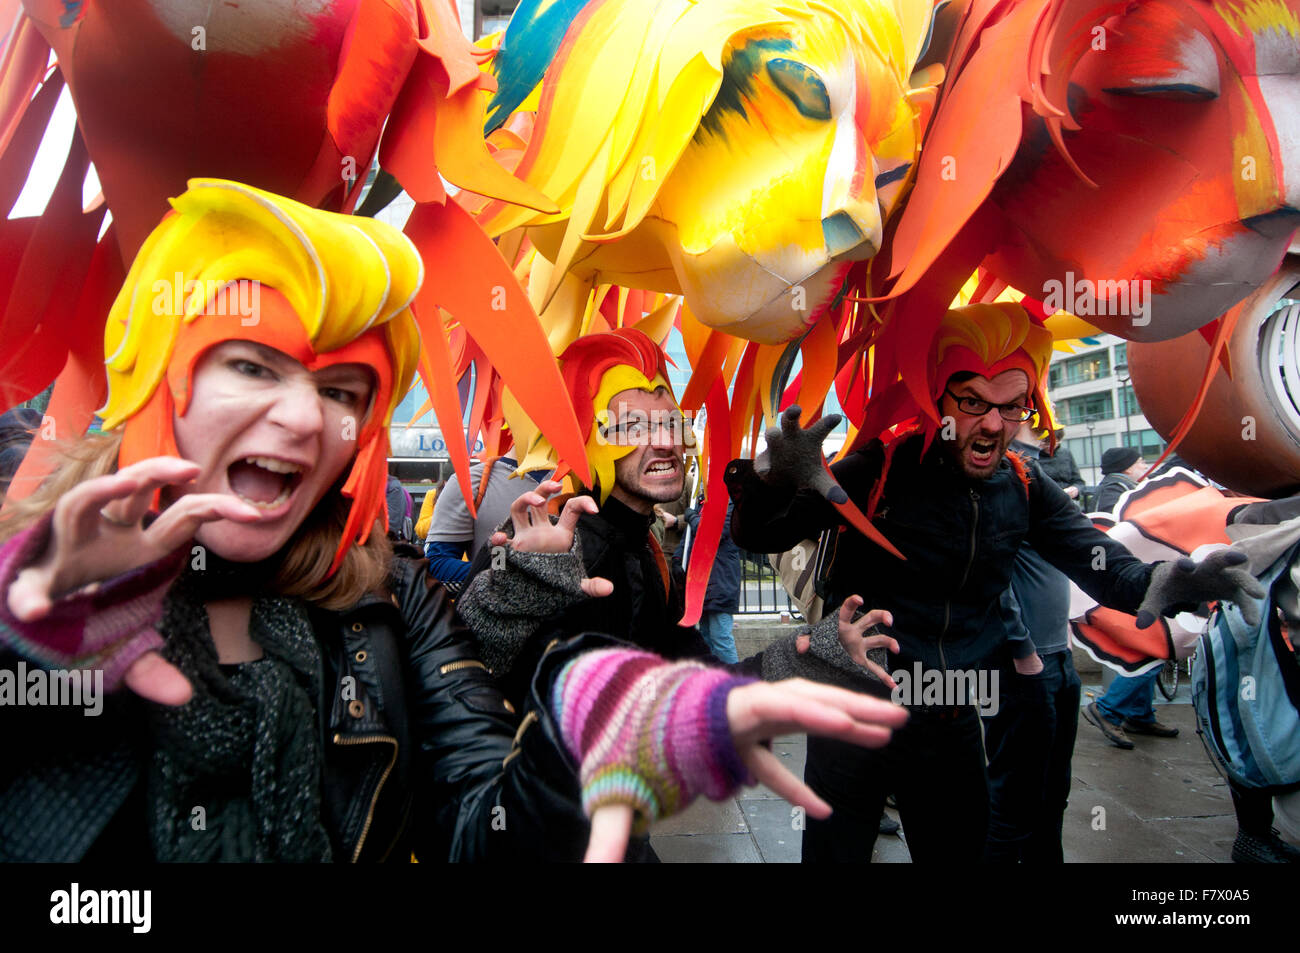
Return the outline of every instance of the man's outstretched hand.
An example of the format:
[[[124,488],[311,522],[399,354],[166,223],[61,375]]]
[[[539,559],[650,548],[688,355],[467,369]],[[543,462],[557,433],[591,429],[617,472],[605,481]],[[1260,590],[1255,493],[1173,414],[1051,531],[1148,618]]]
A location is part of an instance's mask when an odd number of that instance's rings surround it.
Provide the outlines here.
[[[769,428],[765,433],[766,447],[754,461],[754,471],[761,479],[772,484],[812,489],[833,504],[841,504],[848,501],[848,496],[826,467],[822,451],[822,445],[826,437],[841,421],[840,415],[829,414],[805,429],[799,426],[801,408],[796,405],[789,407],[780,417],[780,427]]]
[[[553,523],[547,511],[547,501],[562,490],[562,485],[555,481],[544,481],[533,491],[526,492],[516,499],[510,510],[514,538],[500,531],[494,533],[489,539],[489,545],[508,545],[517,552],[556,553],[567,553],[572,545],[577,521],[582,513],[595,514],[599,508],[592,497],[579,495],[571,497],[565,504],[558,519]],[[583,592],[591,597],[603,597],[612,594],[614,584],[600,577],[583,578],[581,585]]]
[[[1136,616],[1136,624],[1139,629],[1147,628],[1159,618],[1175,611],[1177,606],[1216,600],[1230,601],[1237,604],[1246,623],[1253,626],[1260,622],[1259,601],[1266,596],[1266,591],[1256,578],[1242,566],[1249,558],[1243,553],[1229,549],[1213,551],[1198,563],[1187,557],[1157,565],[1154,571],[1144,599]]]
[[[896,683],[885,669],[867,657],[868,650],[884,648],[897,655],[900,650],[897,641],[890,636],[879,633],[877,626],[893,624],[893,614],[885,610],[871,609],[855,621],[853,617],[865,600],[855,594],[844,601],[838,612],[837,631],[840,643],[853,662],[869,672],[891,689],[896,688]],[[799,654],[806,654],[811,646],[811,635],[806,633],[796,637],[795,647]]]

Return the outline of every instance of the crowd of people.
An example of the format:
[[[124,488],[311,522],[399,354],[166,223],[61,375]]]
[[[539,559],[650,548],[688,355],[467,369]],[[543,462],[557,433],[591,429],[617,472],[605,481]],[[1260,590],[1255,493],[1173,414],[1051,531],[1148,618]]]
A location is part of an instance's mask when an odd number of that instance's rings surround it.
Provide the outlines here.
[[[887,797],[895,800],[914,861],[1058,861],[1081,692],[1066,633],[1067,577],[1103,605],[1151,620],[1216,599],[1256,612],[1267,594],[1230,549],[1193,563],[1144,563],[1093,525],[1076,504],[1082,485],[1071,460],[1059,486],[1038,459],[1056,443],[1044,409],[1051,336],[1016,305],[972,305],[947,312],[934,339],[924,406],[897,400],[898,425],[863,439],[828,470],[821,448],[833,416],[801,428],[799,407],[788,408],[756,458],[728,464],[724,540],[715,557],[695,550],[704,499],[679,515],[693,442],[656,342],[634,327],[581,337],[558,357],[586,443],[591,486],[521,476],[512,457],[481,461],[470,470],[475,516],[454,480],[420,514],[386,472],[387,426],[415,371],[419,342],[409,307],[423,274],[413,246],[385,224],[313,209],[236,183],[195,182],[145,244],[110,315],[104,431],[66,446],[62,467],[0,519],[0,671],[99,672],[107,696],[100,719],[63,706],[5,707],[0,780],[0,859],[313,860],[654,859],[649,826],[701,795],[718,799],[758,780],[806,810],[804,861],[869,861]],[[839,536],[819,583],[823,617],[742,661],[731,632],[740,581],[738,552],[783,553],[826,530]],[[178,320],[151,310],[146,290],[184,267],[223,283],[211,305],[246,282],[263,282],[257,322],[216,306]],[[1084,711],[1113,741],[1128,731],[1168,734],[1147,708],[1124,709],[1108,694]],[[715,559],[700,626],[684,626],[686,575],[695,558]],[[791,731],[810,735],[804,781],[786,771],[764,742]],[[1106,474],[1132,483],[1143,462],[1134,451],[1110,452]],[[843,507],[851,501],[897,552],[846,524]],[[290,265],[307,258],[319,267],[306,279]],[[13,423],[30,436],[38,421],[17,413]],[[995,698],[975,697],[990,672]]]

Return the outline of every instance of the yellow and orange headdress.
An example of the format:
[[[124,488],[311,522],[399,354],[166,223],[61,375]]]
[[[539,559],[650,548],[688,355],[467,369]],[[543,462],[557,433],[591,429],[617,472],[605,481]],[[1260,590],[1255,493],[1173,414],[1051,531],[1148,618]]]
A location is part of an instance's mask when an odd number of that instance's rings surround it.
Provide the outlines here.
[[[335,572],[352,542],[365,542],[377,518],[387,518],[384,503],[389,427],[394,409],[411,385],[420,352],[420,336],[409,307],[423,280],[423,265],[411,241],[392,227],[369,218],[325,212],[237,182],[196,178],[144,243],[111,310],[104,334],[109,397],[101,412],[104,430],[123,429],[119,466],[162,454],[177,455],[172,416],[187,413],[192,375],[199,358],[213,345],[238,338],[278,348],[312,369],[340,362],[365,363],[377,373],[377,388],[367,417],[356,426],[358,453],[342,492],[353,501],[330,572]]]
[[[603,412],[607,411],[613,396],[625,390],[634,389],[653,392],[663,387],[672,396],[663,352],[645,333],[634,328],[624,328],[582,337],[570,344],[560,356],[560,369],[586,444],[586,453],[593,477],[593,487],[603,504],[614,486],[616,460],[632,452],[634,446],[608,440],[598,423]],[[687,427],[686,441],[693,443],[693,435]]]
[[[919,432],[923,434],[926,448],[941,427],[937,406],[951,376],[967,371],[989,379],[1008,370],[1023,370],[1029,382],[1029,401],[1037,412],[1038,426],[1053,434],[1049,439],[1054,448],[1056,425],[1046,393],[1046,379],[1053,349],[1053,335],[1013,301],[965,305],[947,310],[933,337],[927,364],[925,391],[930,397],[930,406],[921,407],[904,381],[898,378],[873,398],[868,410],[868,423],[854,441],[855,446],[877,436],[886,444],[886,471],[899,437]],[[885,482],[882,474],[868,502],[867,517],[871,518]]]

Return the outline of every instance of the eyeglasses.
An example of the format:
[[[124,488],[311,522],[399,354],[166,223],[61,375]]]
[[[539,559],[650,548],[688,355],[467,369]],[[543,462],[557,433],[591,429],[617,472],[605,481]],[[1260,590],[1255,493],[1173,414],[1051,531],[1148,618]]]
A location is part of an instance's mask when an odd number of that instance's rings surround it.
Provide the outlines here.
[[[983,417],[992,409],[996,409],[1001,418],[1009,422],[1024,422],[1030,419],[1037,411],[1033,408],[1020,405],[1015,403],[997,404],[969,396],[961,396],[954,393],[950,389],[945,389],[945,393],[954,399],[959,410],[965,414],[977,417]]]
[[[604,442],[620,445],[639,445],[659,438],[662,433],[667,432],[668,436],[676,442],[681,441],[689,445],[693,443],[694,434],[689,424],[682,414],[673,412],[665,413],[655,412],[649,415],[636,414],[614,424],[598,423],[598,430]]]

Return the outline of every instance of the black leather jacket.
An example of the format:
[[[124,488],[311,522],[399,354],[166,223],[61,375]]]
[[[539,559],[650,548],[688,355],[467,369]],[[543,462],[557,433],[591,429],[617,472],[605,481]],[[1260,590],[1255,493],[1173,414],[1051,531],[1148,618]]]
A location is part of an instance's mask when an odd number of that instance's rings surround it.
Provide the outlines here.
[[[825,599],[828,614],[851,595],[861,595],[867,608],[888,609],[895,621],[889,632],[899,641],[900,655],[888,657],[890,671],[919,662],[927,669],[974,669],[998,663],[1009,637],[1024,629],[1002,597],[1010,583],[1016,552],[1025,541],[1100,603],[1134,613],[1149,583],[1151,568],[1092,525],[1055,483],[1044,478],[1035,460],[1026,461],[1030,477],[1027,488],[1004,457],[991,479],[969,479],[935,441],[923,458],[919,436],[898,447],[873,524],[907,557],[903,562],[850,528],[840,532]],[[728,466],[726,481],[735,504],[732,522],[733,538],[743,548],[759,552],[781,552],[843,521],[837,511],[816,494],[772,487],[757,477],[749,460],[735,460]],[[880,444],[875,441],[830,469],[863,513],[884,459]]]
[[[474,652],[467,632],[455,617],[443,588],[428,579],[423,560],[397,560],[390,599],[368,598],[342,614],[313,610],[312,618],[322,649],[329,697],[318,700],[324,755],[322,812],[336,861],[408,860],[413,851],[420,860],[581,859],[590,829],[580,808],[576,769],[561,743],[545,702],[557,670],[577,652],[603,641],[591,635],[554,646],[541,661],[523,719],[512,712]],[[143,702],[126,691],[108,697],[101,717],[85,719],[79,709],[10,708],[0,714],[0,860],[147,859],[147,838],[135,815],[147,751],[142,748]],[[17,657],[0,651],[0,668],[15,668]]]

